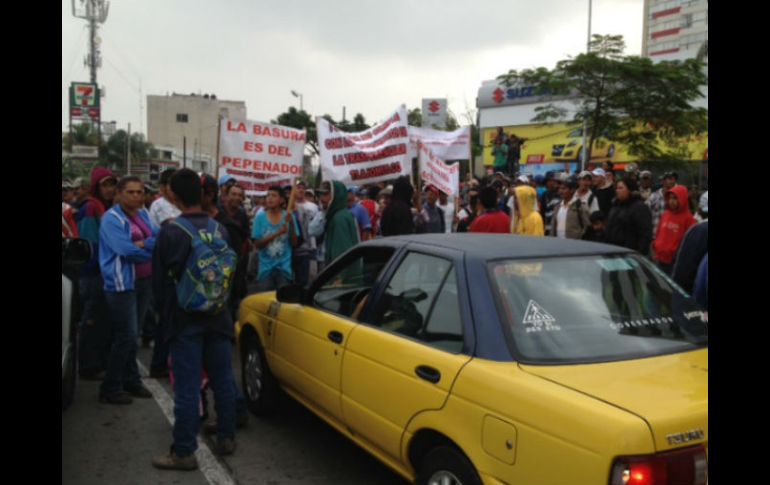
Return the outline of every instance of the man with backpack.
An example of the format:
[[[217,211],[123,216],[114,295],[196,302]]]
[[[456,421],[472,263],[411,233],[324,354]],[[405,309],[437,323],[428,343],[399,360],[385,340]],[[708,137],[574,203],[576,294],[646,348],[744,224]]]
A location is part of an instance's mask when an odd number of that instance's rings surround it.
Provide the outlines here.
[[[215,452],[220,455],[233,454],[235,447],[235,403],[232,358],[234,327],[227,303],[232,277],[235,270],[236,255],[228,246],[229,237],[226,229],[203,212],[201,204],[201,182],[199,176],[191,169],[181,169],[171,178],[170,187],[177,205],[182,212],[176,220],[162,228],[157,239],[153,256],[153,284],[157,308],[169,324],[167,335],[175,382],[175,421],[173,431],[173,444],[169,453],[155,458],[152,465],[159,469],[192,470],[199,468],[195,455],[200,419],[199,413],[201,369],[206,369],[215,396],[218,428]]]
[[[575,200],[579,199],[581,201],[581,205],[588,210],[589,215],[600,210],[598,201],[596,196],[591,189],[593,184],[593,177],[590,171],[583,171],[578,176],[578,182],[579,186],[574,196]]]

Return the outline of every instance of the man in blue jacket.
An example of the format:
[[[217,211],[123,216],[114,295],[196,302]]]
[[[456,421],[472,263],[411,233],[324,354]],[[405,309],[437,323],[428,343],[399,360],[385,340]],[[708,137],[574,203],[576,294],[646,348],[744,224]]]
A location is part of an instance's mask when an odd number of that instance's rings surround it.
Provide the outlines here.
[[[131,404],[131,397],[149,398],[153,396],[142,384],[136,360],[140,305],[149,296],[152,252],[158,229],[150,220],[149,213],[144,207],[144,183],[137,177],[124,177],[117,184],[118,202],[103,216],[99,231],[99,263],[104,282],[104,288],[108,311],[112,324],[113,335],[105,378],[100,388],[99,401],[110,404]]]

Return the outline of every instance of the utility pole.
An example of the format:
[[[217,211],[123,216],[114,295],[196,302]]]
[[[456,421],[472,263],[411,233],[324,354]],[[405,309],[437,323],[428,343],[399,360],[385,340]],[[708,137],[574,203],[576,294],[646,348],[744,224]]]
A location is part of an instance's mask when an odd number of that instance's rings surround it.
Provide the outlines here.
[[[127,175],[131,175],[131,125],[132,124],[128,123],[127,142],[126,144],[127,148],[126,161],[127,159]]]
[[[583,127],[582,134],[583,132],[582,143],[582,150],[581,163],[579,163],[577,169],[578,173],[583,170],[584,170],[587,165],[589,160],[587,160],[588,152],[586,145],[587,141],[587,132],[588,126],[586,117],[586,113],[584,113]],[[590,55],[591,29],[592,5],[592,0],[589,0],[588,25],[587,48],[586,53]]]
[[[101,41],[97,36],[98,24],[104,23],[108,15],[109,7],[109,2],[102,0],[72,0],[72,6],[73,16],[89,21],[89,54],[86,56],[85,63],[89,68],[90,72],[90,81],[95,87],[98,95],[99,88],[97,82],[97,69],[102,66],[102,61],[100,53],[98,49]],[[97,123],[97,147],[101,146],[101,111]]]

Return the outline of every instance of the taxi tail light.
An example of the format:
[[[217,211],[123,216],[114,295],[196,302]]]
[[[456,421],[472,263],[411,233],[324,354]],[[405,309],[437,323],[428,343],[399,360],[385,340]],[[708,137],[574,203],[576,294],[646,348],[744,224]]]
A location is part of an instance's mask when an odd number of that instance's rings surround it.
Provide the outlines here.
[[[701,446],[697,447],[645,456],[623,457],[616,459],[613,465],[610,480],[610,485],[707,485],[707,459],[705,449]]]

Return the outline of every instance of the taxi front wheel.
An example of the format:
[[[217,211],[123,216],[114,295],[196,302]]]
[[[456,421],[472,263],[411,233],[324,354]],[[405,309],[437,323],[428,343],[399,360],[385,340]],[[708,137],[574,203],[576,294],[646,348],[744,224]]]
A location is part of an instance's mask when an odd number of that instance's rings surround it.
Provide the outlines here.
[[[454,447],[446,446],[442,446],[436,448],[427,454],[422,461],[415,483],[418,485],[483,485],[474,467],[468,458],[460,451]]]
[[[241,360],[242,370],[242,381],[243,389],[249,410],[256,415],[264,415],[276,410],[279,393],[278,385],[267,364],[262,347],[257,337],[251,336],[243,343]]]

